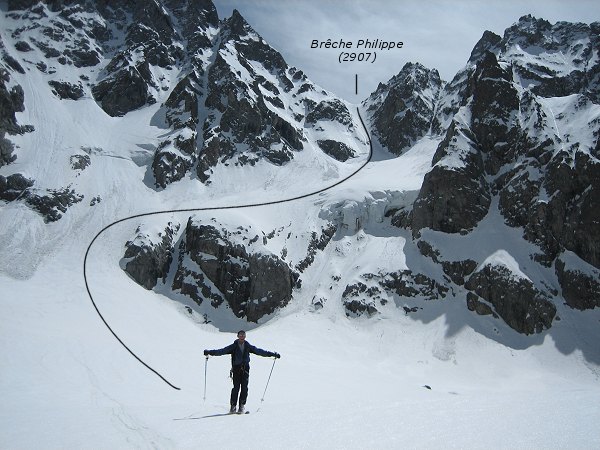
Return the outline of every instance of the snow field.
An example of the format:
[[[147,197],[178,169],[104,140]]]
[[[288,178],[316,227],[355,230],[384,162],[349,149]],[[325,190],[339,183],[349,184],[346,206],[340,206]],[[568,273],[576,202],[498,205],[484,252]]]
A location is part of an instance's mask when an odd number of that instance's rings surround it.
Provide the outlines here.
[[[102,288],[103,311],[126,343],[182,390],[174,390],[132,358],[103,327],[88,301],[78,291],[83,288],[79,280],[45,292],[38,288],[65,268],[46,267],[36,275],[35,284],[6,279],[8,289],[21,292],[4,302],[2,325],[2,422],[0,444],[1,448],[230,448],[241,445],[251,448],[593,448],[600,443],[597,427],[600,399],[597,377],[582,364],[576,353],[567,357],[556,349],[551,339],[526,350],[512,350],[466,328],[450,336],[443,316],[425,325],[401,314],[393,320],[351,320],[303,311],[286,314],[247,334],[250,343],[283,354],[276,362],[264,402],[260,403],[273,359],[252,356],[248,417],[211,416],[227,411],[229,391],[229,357],[210,357],[207,368],[207,397],[204,403],[204,348],[219,348],[233,341],[235,333],[220,333],[210,325],[193,325],[174,303],[141,289],[137,292],[111,274]],[[121,305],[121,323],[111,309],[110,301]]]

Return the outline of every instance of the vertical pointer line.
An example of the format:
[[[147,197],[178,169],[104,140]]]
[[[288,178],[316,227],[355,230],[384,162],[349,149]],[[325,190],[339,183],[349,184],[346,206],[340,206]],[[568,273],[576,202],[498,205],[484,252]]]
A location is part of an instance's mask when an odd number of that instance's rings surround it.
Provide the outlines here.
[[[355,74],[355,95],[358,95],[358,74]]]

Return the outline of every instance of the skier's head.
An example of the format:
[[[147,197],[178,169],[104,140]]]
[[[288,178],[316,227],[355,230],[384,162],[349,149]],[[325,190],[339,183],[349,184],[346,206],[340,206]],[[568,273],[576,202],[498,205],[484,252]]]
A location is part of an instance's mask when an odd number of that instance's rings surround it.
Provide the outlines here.
[[[239,332],[238,330],[237,336],[239,340],[244,340],[246,336],[246,332],[244,330],[240,330]]]

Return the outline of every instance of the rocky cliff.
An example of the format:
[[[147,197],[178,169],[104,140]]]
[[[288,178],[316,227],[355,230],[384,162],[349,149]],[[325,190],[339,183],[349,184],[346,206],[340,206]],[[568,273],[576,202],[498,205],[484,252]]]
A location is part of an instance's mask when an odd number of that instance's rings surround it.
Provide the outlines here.
[[[440,134],[441,140],[412,209],[397,224],[410,230],[423,255],[443,267],[448,280],[465,288],[472,307],[482,298],[513,328],[522,333],[534,333],[551,326],[555,309],[551,302],[562,302],[563,295],[569,305],[580,309],[598,307],[598,251],[600,243],[599,188],[600,108],[598,97],[600,61],[598,57],[599,24],[551,23],[526,15],[500,37],[487,31],[476,45],[467,64],[450,83],[443,85],[426,111],[431,135]],[[500,217],[504,225],[519,231],[531,250],[516,266],[531,266],[531,273],[544,272],[536,281],[510,275],[505,268],[486,265],[477,270],[465,260],[481,264],[492,255],[482,255],[477,249],[462,252],[461,260],[455,260],[447,243],[452,235],[462,236],[466,245],[485,230],[498,226],[494,216]],[[385,101],[375,105],[372,100],[384,88],[383,84],[366,104],[371,110],[371,127],[382,143],[393,141],[387,148],[407,147],[403,140],[397,138],[397,117],[406,117],[408,101],[399,102],[391,109]],[[426,84],[413,86],[413,93],[404,94],[404,98],[421,97]],[[412,114],[424,116],[422,104],[412,105]],[[579,270],[565,270],[564,256]],[[498,249],[509,248],[511,243],[497,242]],[[399,77],[405,79],[408,65],[390,83]],[[403,137],[419,135],[403,130]],[[432,73],[422,68],[420,74]]]

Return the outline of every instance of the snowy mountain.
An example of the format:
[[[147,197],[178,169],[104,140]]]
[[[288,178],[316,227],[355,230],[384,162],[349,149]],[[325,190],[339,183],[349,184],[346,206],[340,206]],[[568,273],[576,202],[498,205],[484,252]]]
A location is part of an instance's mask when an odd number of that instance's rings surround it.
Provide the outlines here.
[[[237,329],[248,329],[252,343],[282,353],[264,408],[237,423],[250,448],[448,447],[448,438],[458,447],[593,447],[597,445],[600,296],[598,191],[599,183],[598,24],[574,24],[523,17],[501,37],[486,31],[463,69],[447,84],[435,70],[410,62],[359,105],[353,105],[320,88],[263,39],[237,11],[221,20],[211,0],[94,1],[80,0],[12,0],[0,2],[0,258],[2,397],[0,447],[212,448],[238,445],[227,418],[221,419],[229,387],[227,358],[204,360],[201,349],[224,347]],[[254,412],[271,364],[255,357],[250,400]],[[201,376],[208,367],[208,392]],[[473,433],[473,423],[489,432]]]
[[[443,137],[433,157],[431,170],[425,175],[419,194],[410,211],[403,209],[395,214],[397,225],[410,229],[422,255],[442,267],[446,289],[466,288],[469,308],[481,314],[497,314],[516,330],[528,334],[550,328],[556,315],[555,304],[564,301],[576,309],[590,309],[600,305],[599,218],[596,192],[600,178],[598,155],[599,131],[597,25],[558,23],[554,25],[527,15],[506,31],[503,38],[487,31],[474,49],[466,66],[439,94],[439,101],[430,102],[428,126]],[[375,129],[381,134],[378,113],[399,126],[407,112],[404,104],[388,112],[383,104],[373,113]],[[522,236],[512,243],[504,239],[481,243],[476,236],[494,234],[506,226],[519,230]],[[432,88],[418,87],[414,95],[432,92]],[[389,134],[379,141],[393,138],[396,131],[389,127]],[[518,267],[530,266],[525,276]],[[412,108],[422,116],[422,105]],[[408,65],[398,76],[404,78]],[[498,258],[498,248],[505,257]]]
[[[430,70],[419,64],[407,63],[400,72],[385,84],[380,83],[377,89],[363,104],[371,114],[369,116],[374,137],[378,138],[381,144],[391,152],[398,155],[409,149],[422,137],[429,134],[437,103],[444,84],[436,70]]]
[[[236,11],[230,18],[219,22],[212,2],[177,2],[104,3],[100,2],[11,2],[5,15],[3,104],[6,108],[3,147],[5,166],[0,185],[0,197],[12,206],[24,205],[41,214],[45,222],[58,221],[74,205],[86,199],[86,205],[72,215],[74,221],[93,213],[91,208],[110,198],[115,189],[108,183],[93,183],[106,175],[98,161],[113,157],[134,163],[116,183],[133,198],[136,192],[152,192],[142,203],[115,201],[102,208],[116,220],[115,207],[138,212],[157,210],[198,207],[213,198],[218,206],[266,201],[306,194],[326,187],[356,171],[369,153],[368,138],[354,108],[314,85],[300,70],[288,66],[279,53],[265,43]],[[35,148],[49,139],[58,139],[46,156],[59,162],[52,167],[24,149]],[[36,126],[18,124],[14,113],[22,111]],[[248,202],[237,199],[238,189],[247,194]],[[298,171],[312,181],[307,185],[303,177],[290,177]],[[11,246],[20,246],[19,238],[11,238]],[[66,236],[69,226],[58,227]]]

